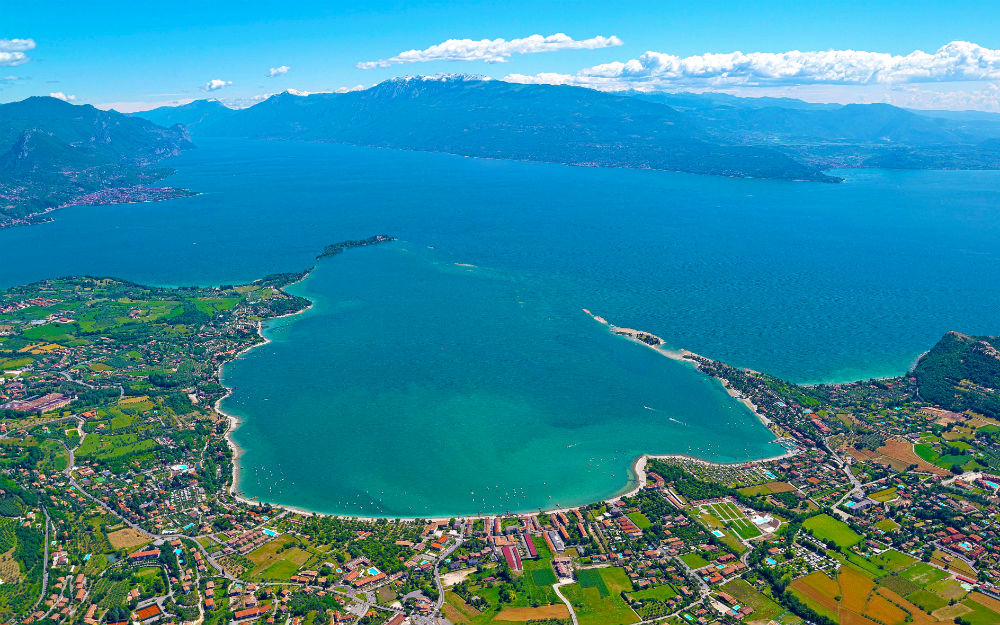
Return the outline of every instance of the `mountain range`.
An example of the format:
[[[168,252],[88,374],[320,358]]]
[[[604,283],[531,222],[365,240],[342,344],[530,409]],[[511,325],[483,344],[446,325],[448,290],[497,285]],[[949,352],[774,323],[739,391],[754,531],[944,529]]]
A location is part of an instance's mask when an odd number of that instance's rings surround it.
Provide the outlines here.
[[[918,112],[883,104],[815,104],[784,98],[741,98],[724,94],[605,92],[570,86],[516,84],[478,77],[454,76],[393,78],[365,90],[343,93],[277,94],[247,109],[233,110],[216,101],[205,100],[128,115],[40,96],[0,106],[0,226],[31,222],[53,208],[75,203],[101,203],[167,198],[175,190],[146,188],[172,171],[149,165],[194,146],[189,138],[215,137],[319,141],[494,158],[551,162],[582,166],[643,168],[740,177],[837,182],[830,169],[861,167],[913,169],[1000,169],[1000,115],[972,112]]]
[[[284,92],[244,110],[231,110],[218,102],[201,100],[184,106],[154,109],[137,115],[163,125],[181,123],[196,137],[233,137],[306,140],[451,153],[470,156],[555,162],[586,166],[635,167],[734,176],[817,181],[838,181],[824,170],[855,167],[992,169],[1000,167],[1000,115],[915,112],[885,104],[814,104],[786,98],[740,98],[724,94],[649,94],[633,92],[609,93],[571,86],[527,85],[465,76],[394,78],[362,91],[303,95]]]
[[[173,170],[147,167],[152,163],[193,146],[182,127],[164,128],[146,120],[112,111],[103,111],[88,105],[74,105],[52,97],[33,97],[22,101],[0,105],[0,226],[31,221],[45,211],[76,201],[98,192],[146,184],[169,175]]]

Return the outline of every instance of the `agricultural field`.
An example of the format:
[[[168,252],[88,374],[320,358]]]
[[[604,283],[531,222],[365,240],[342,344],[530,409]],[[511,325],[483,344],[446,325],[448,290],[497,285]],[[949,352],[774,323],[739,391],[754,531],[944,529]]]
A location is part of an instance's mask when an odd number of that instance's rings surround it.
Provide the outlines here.
[[[108,540],[114,549],[134,549],[151,541],[144,533],[130,528],[125,528],[110,532],[107,535]]]
[[[953,466],[970,467],[974,466],[974,456],[968,453],[970,447],[967,442],[940,440],[938,441],[920,443],[914,446],[915,453],[923,460],[943,469],[950,470]]]
[[[639,618],[620,596],[621,591],[632,591],[632,586],[624,570],[618,567],[587,569],[579,571],[578,582],[561,587],[561,591],[572,604],[577,615],[580,625],[625,625],[637,622]]]
[[[742,488],[738,491],[745,495],[752,496],[763,495],[794,491],[796,488],[791,484],[787,482],[777,481],[773,481],[762,484]]]
[[[538,537],[532,537],[539,557],[533,560],[522,560],[525,589],[528,595],[527,599],[529,603],[536,601],[543,605],[561,603],[551,586],[557,581],[555,574],[551,566],[552,555],[544,540]]]
[[[107,461],[125,457],[137,453],[150,450],[157,447],[157,443],[150,439],[140,439],[134,434],[111,435],[89,434],[75,454],[79,458],[90,458]]]
[[[836,579],[818,572],[793,581],[789,588],[795,596],[819,613],[842,623],[864,623],[873,622],[888,625],[904,625],[909,622],[918,625],[933,625],[941,620],[950,620],[957,616],[975,613],[984,619],[992,614],[990,606],[979,604],[969,607],[971,600],[963,589],[943,571],[898,552],[888,551],[870,560],[858,556],[849,559],[841,556],[840,560],[843,564]],[[983,623],[1000,623],[987,620]]]
[[[848,527],[845,523],[825,514],[809,517],[803,524],[803,527],[811,531],[820,540],[833,542],[843,549],[849,548],[861,541],[862,537]]]
[[[874,501],[883,502],[891,501],[897,497],[897,487],[890,487],[870,494],[867,496]]]
[[[276,580],[285,581],[299,570],[311,557],[310,553],[300,548],[297,541],[293,538],[283,539],[279,538],[268,542],[246,555],[253,567],[246,575],[247,579],[264,580]]]

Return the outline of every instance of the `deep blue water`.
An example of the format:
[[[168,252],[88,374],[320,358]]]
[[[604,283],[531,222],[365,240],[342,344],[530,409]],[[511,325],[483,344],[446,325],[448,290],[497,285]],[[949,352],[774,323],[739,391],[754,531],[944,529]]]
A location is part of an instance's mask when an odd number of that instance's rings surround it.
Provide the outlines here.
[[[384,232],[418,245],[432,245],[457,261],[539,276],[556,284],[567,309],[589,308],[620,325],[646,329],[692,351],[800,381],[836,380],[900,373],[947,330],[999,334],[1000,172],[850,170],[840,185],[731,179],[651,171],[581,168],[319,144],[227,141],[207,143],[172,162],[180,171],[169,182],[205,192],[199,197],[154,204],[72,208],[58,212],[55,223],[0,231],[0,284],[8,285],[56,275],[94,273],[168,285],[230,283],[309,266],[317,249],[330,242]]]

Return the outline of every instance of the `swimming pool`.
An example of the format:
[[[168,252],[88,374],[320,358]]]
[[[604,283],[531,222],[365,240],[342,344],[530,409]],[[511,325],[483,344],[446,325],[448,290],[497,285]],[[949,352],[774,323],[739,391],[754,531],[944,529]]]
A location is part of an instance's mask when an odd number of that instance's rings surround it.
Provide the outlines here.
[[[265,535],[273,537],[278,535],[279,534],[275,531],[270,529],[263,529],[262,531]]]

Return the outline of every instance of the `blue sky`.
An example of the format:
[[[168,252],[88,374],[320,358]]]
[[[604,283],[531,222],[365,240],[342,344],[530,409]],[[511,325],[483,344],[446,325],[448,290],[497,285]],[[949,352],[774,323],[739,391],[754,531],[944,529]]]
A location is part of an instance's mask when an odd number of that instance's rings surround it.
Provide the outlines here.
[[[997,111],[1000,77],[1000,3],[955,1],[723,2],[515,2],[474,2],[174,2],[166,4],[111,2],[9,3],[0,22],[0,54],[17,55],[0,64],[0,101],[58,93],[76,101],[127,109],[215,96],[242,105],[281,90],[320,91],[369,85],[396,75],[465,72],[537,82],[562,82],[602,88],[714,89],[749,95],[779,94],[828,101],[887,101],[926,108],[977,108]],[[663,73],[674,57],[696,57],[698,67],[706,54],[846,50],[904,56],[921,49],[931,55],[952,41],[971,42],[977,48],[955,48],[933,62],[944,65],[932,79],[912,79],[924,60],[867,58],[864,62],[893,65],[876,80],[851,77],[828,80],[831,68],[856,64],[852,55],[795,60],[797,71],[788,77],[762,76],[760,72],[791,61],[785,57],[723,59],[724,66],[693,78],[690,68]],[[434,60],[359,70],[356,63],[389,59],[407,50],[424,50],[451,39],[517,39],[561,33],[583,45],[538,53],[512,53],[501,63]],[[620,40],[621,46],[585,43],[598,36]],[[16,52],[26,45],[9,42],[30,39],[33,47]],[[270,68],[289,68],[269,79]],[[205,87],[213,79],[220,88],[208,92]],[[642,56],[649,50],[661,56]],[[949,64],[965,64],[956,71]]]

